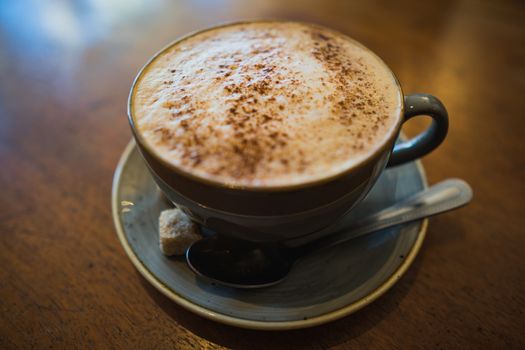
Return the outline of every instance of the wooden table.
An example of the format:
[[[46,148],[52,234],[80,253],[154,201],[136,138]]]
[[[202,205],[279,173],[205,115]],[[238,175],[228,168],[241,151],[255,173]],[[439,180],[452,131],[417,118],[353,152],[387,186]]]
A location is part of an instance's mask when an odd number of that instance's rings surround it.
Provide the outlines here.
[[[339,348],[504,349],[525,347],[525,211],[523,206],[525,194],[525,4],[517,1],[378,1],[362,3],[343,1],[123,1],[36,1],[0,1],[0,348],[102,348],[139,349],[188,348],[310,349]],[[449,110],[451,125],[447,141],[423,161],[431,184],[448,177],[462,177],[474,187],[475,200],[469,207],[431,219],[426,242],[414,264],[392,290],[368,307],[344,319],[312,329],[287,332],[263,332],[238,329],[208,321],[181,308],[156,291],[135,271],[115,236],[110,207],[112,175],[120,155],[131,135],[126,118],[126,101],[131,83],[139,67],[158,49],[181,34],[222,21],[251,17],[277,17],[312,21],[338,29],[366,44],[388,62],[407,92],[430,92],[441,98]],[[412,135],[424,126],[424,121],[413,121],[404,129]]]

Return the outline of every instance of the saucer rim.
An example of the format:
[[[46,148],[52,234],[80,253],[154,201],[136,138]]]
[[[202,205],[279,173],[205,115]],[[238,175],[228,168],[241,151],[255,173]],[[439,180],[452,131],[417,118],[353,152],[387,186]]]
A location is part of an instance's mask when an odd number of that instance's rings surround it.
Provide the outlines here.
[[[126,237],[118,208],[118,195],[123,169],[136,145],[133,139],[127,145],[120,158],[114,173],[112,187],[111,203],[113,220],[117,235],[121,244],[124,248],[126,254],[140,274],[160,292],[183,308],[203,317],[217,322],[242,328],[260,330],[288,330],[306,328],[328,323],[349,315],[361,309],[374,301],[384,294],[400,279],[412,264],[420,249],[425,238],[428,225],[428,219],[421,220],[418,235],[409,252],[401,264],[389,278],[377,288],[362,298],[342,308],[312,318],[290,321],[263,321],[249,320],[230,316],[213,311],[192,302],[177,293],[162,282],[146,267],[134,252]],[[428,188],[426,174],[420,160],[415,161],[424,187]]]

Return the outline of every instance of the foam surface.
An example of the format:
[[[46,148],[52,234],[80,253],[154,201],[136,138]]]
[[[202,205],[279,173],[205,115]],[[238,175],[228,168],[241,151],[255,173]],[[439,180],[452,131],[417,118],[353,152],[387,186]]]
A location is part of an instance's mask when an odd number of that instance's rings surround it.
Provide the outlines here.
[[[152,62],[137,82],[132,102],[132,113],[137,129],[147,143],[166,161],[198,176],[236,186],[283,186],[318,180],[338,173],[359,162],[383,144],[396,129],[402,102],[394,77],[381,61],[361,46],[333,31],[306,24],[273,22],[232,25],[197,34],[166,50]]]

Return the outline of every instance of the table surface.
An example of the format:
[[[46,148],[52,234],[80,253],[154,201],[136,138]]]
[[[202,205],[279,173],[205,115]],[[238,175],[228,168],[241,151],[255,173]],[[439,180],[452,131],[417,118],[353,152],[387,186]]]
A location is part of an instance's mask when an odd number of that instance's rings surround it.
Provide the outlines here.
[[[143,349],[182,348],[383,348],[525,348],[525,247],[523,198],[525,194],[525,95],[525,3],[517,1],[386,1],[355,2],[341,1],[162,1],[0,1],[0,348],[136,348]],[[423,160],[430,184],[454,176],[470,182],[476,195],[469,207],[431,219],[425,245],[406,275],[386,294],[363,310],[340,320],[311,329],[283,332],[264,332],[239,329],[206,320],[179,307],[151,287],[133,267],[115,235],[110,206],[112,176],[121,152],[131,137],[126,117],[126,101],[132,80],[143,63],[162,46],[185,33],[223,21],[258,17],[273,17],[311,21],[335,28],[355,38],[379,54],[396,73],[406,92],[429,92],[441,98],[450,114],[450,131],[444,145]],[[426,125],[423,117],[404,127],[408,134],[415,134]]]

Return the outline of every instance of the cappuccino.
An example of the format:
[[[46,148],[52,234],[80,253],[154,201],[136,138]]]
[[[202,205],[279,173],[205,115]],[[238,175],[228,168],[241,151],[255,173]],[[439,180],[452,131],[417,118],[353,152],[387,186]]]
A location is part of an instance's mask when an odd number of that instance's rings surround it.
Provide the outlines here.
[[[232,186],[275,187],[301,184],[328,178],[353,167],[377,151],[396,133],[401,120],[402,98],[395,78],[383,62],[367,49],[351,39],[331,30],[307,24],[280,22],[253,22],[227,25],[193,35],[165,49],[149,63],[137,80],[131,98],[131,115],[139,136],[148,147],[167,163],[195,176]]]

